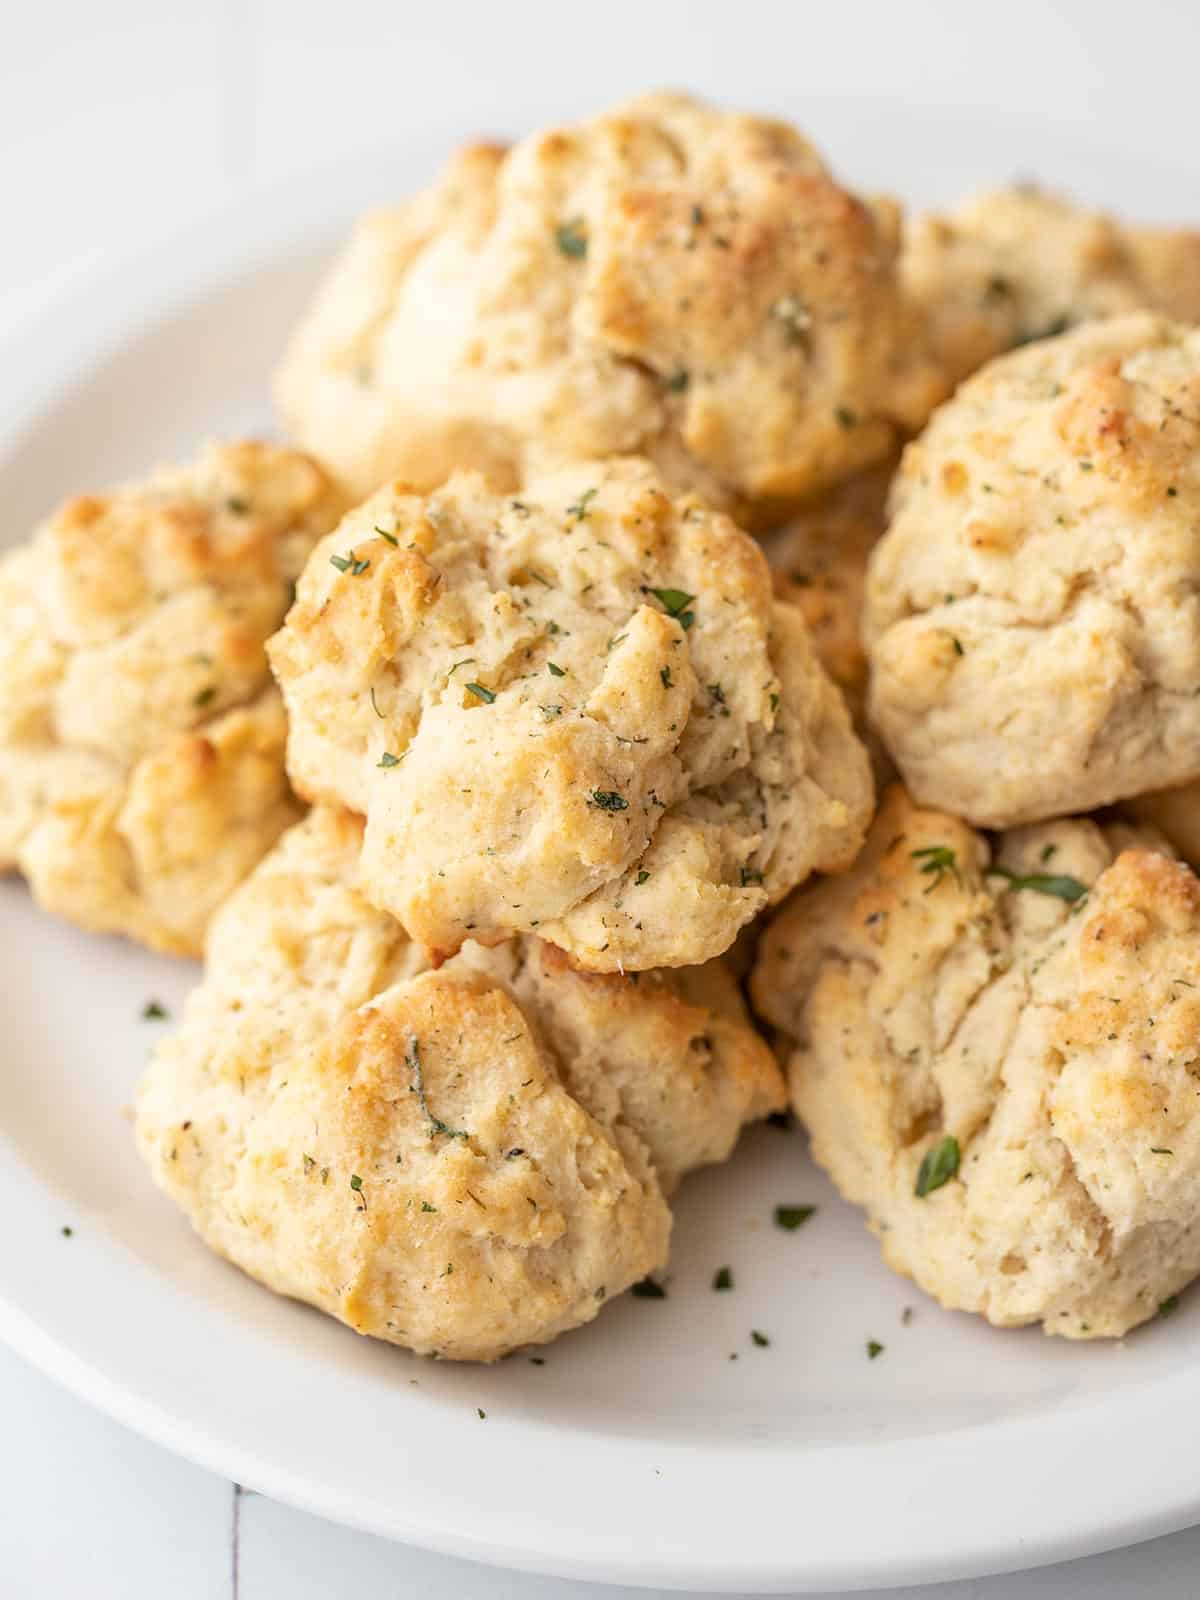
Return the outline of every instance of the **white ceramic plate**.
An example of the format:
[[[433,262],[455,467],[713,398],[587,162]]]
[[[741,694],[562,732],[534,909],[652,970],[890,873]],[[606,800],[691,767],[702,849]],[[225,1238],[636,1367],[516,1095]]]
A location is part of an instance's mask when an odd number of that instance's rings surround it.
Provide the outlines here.
[[[0,1002],[5,1020],[0,1078],[0,1331],[33,1361],[138,1430],[226,1476],[341,1521],[449,1552],[576,1577],[741,1592],[883,1586],[1015,1568],[1150,1537],[1200,1518],[1200,1478],[1193,1469],[1200,1307],[1190,1305],[1122,1345],[1074,1346],[944,1313],[880,1266],[875,1245],[808,1162],[801,1136],[762,1128],[747,1138],[733,1164],[690,1181],[680,1199],[668,1299],[624,1299],[548,1351],[544,1367],[517,1358],[490,1369],[438,1366],[358,1338],[312,1311],[274,1298],[203,1249],[136,1163],[125,1108],[161,1024],[139,1019],[150,997],[176,1011],[196,972],[43,918],[12,881],[0,886]],[[403,150],[242,199],[71,298],[4,353],[0,467],[5,539],[14,540],[58,497],[190,452],[199,438],[270,427],[266,376],[345,219],[366,202],[401,194],[423,180],[450,141],[424,137]],[[826,106],[807,120],[853,181],[888,185],[920,201],[949,198],[980,178],[1034,172],[1145,215],[1187,212],[1193,180],[1063,148],[1037,127],[939,126],[884,109]],[[794,1235],[772,1227],[776,1202],[817,1203],[818,1216]],[[712,1293],[713,1270],[728,1263],[737,1277],[733,1293]]]

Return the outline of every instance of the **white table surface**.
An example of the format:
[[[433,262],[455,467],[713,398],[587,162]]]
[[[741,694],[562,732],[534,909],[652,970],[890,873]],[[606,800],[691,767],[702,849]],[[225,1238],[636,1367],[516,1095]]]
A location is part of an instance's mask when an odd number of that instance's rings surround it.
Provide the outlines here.
[[[161,232],[237,183],[284,174],[386,141],[413,126],[499,131],[521,126],[523,104],[581,110],[644,87],[675,84],[737,102],[771,59],[773,81],[785,81],[795,117],[843,93],[987,109],[1004,118],[1030,108],[1082,145],[1092,136],[1153,157],[1194,149],[1200,10],[1167,0],[1140,0],[1134,11],[1097,0],[1007,0],[1001,8],[943,0],[877,0],[839,8],[778,0],[610,0],[588,7],[535,0],[438,0],[434,6],[370,0],[105,0],[42,0],[32,7],[0,6],[0,191],[5,197],[0,268],[0,340],[75,278]],[[389,1544],[273,1503],[178,1460],[103,1418],[0,1348],[0,1597],[4,1600],[224,1600],[478,1596],[483,1600],[597,1600],[633,1592],[504,1574]],[[1025,1575],[955,1584],[929,1592],[948,1600],[1191,1600],[1198,1588],[1200,1529],[1123,1552]]]

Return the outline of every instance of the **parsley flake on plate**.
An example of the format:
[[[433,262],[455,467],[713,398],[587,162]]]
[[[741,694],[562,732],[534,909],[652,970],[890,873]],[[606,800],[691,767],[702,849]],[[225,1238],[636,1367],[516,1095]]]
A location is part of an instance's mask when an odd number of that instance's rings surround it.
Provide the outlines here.
[[[666,1287],[652,1278],[648,1277],[632,1285],[630,1292],[636,1297],[640,1298],[660,1300],[667,1298]]]
[[[795,1231],[808,1222],[818,1209],[815,1205],[777,1205],[774,1210],[774,1220],[776,1225],[786,1231]]]

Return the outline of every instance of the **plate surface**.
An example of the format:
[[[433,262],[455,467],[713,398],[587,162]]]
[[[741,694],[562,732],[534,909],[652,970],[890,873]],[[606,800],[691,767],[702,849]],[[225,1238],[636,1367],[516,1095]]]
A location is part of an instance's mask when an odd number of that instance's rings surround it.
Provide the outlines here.
[[[332,1518],[448,1552],[575,1577],[746,1593],[904,1584],[1016,1568],[1147,1538],[1200,1518],[1200,1481],[1189,1469],[1200,1389],[1198,1304],[1120,1345],[1074,1346],[944,1313],[881,1266],[874,1243],[809,1162],[801,1135],[756,1129],[728,1167],[692,1178],[680,1195],[668,1299],[623,1299],[532,1365],[520,1357],[487,1369],[435,1365],[363,1340],[307,1309],[276,1299],[206,1252],[137,1164],[126,1109],[148,1052],[165,1025],[139,1017],[151,997],[175,1013],[196,972],[43,918],[16,882],[0,883],[0,1000],[6,1021],[0,1053],[0,1332],[36,1363],[131,1426],[224,1475]],[[431,171],[453,134],[247,196],[75,295],[5,352],[0,441],[5,541],[16,541],[57,498],[190,453],[198,439],[271,428],[266,376],[344,221],[364,204],[405,193]],[[825,105],[806,122],[852,182],[888,186],[918,201],[948,199],[980,179],[1032,172],[1143,215],[1187,215],[1193,180],[1062,147],[1037,128],[917,124],[907,112]],[[816,1203],[817,1217],[793,1235],[771,1225],[778,1202]],[[710,1279],[720,1265],[733,1267],[735,1291],[714,1295]]]

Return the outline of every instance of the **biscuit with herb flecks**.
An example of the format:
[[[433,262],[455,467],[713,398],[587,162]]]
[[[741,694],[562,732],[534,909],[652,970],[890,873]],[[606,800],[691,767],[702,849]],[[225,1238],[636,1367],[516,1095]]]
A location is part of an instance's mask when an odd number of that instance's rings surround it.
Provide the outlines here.
[[[476,474],[459,474],[426,498],[393,485],[357,508],[311,557],[286,625],[269,647],[290,716],[289,773],[302,796],[346,806],[366,816],[364,879],[376,901],[434,953],[451,955],[467,938],[492,944],[515,932],[533,931],[564,949],[581,968],[602,971],[697,964],[727,949],[743,925],[813,871],[846,866],[861,843],[873,797],[868,763],[839,694],[818,663],[801,613],[774,600],[762,551],[725,516],[690,498],[673,501],[645,463],[629,461],[564,468],[511,497],[497,494]]]
[[[749,1023],[735,981],[720,962],[690,971],[626,977],[575,973],[555,949],[528,937],[489,951],[473,944],[433,972],[393,918],[371,906],[358,880],[363,824],[347,813],[318,807],[277,846],[213,920],[205,981],[189,1000],[180,1033],[162,1044],[139,1093],[136,1137],[158,1183],[180,1205],[208,1244],[276,1291],[312,1303],[362,1333],[447,1359],[491,1360],[586,1322],[611,1298],[665,1264],[672,1222],[665,1198],[689,1170],[728,1157],[743,1125],[781,1106],[786,1093],[773,1056]]]
[[[1091,809],[1200,776],[1200,332],[1144,312],[1091,324],[997,359],[962,386],[906,452],[892,490],[891,524],[870,558],[865,621],[871,677],[869,714],[916,799],[993,828]]]
[[[587,121],[533,135],[512,149],[475,145],[453,160],[434,187],[407,205],[364,218],[292,341],[275,388],[288,429],[362,496],[395,475],[429,490],[457,467],[480,469],[504,489],[563,461],[637,454],[650,458],[674,489],[699,491],[713,504],[765,517],[887,454],[897,421],[921,420],[941,392],[912,333],[897,281],[898,212],[889,202],[866,206],[837,183],[811,145],[787,124],[717,110],[685,96],[652,93]]]
[[[795,1044],[788,1066],[793,1108],[809,1129],[814,1154],[846,1197],[865,1209],[886,1261],[950,1308],[978,1312],[1001,1327],[1041,1322],[1046,1332],[1074,1338],[1118,1336],[1151,1317],[1200,1271],[1200,883],[1155,834],[1078,819],[1043,823],[1005,833],[994,847],[956,817],[917,807],[898,785],[888,793],[859,862],[844,877],[800,891],[774,917],[761,943],[751,987],[756,1010]]]
[[[907,228],[899,266],[906,295],[917,309],[935,364],[951,388],[993,357],[1019,345],[1061,333],[1088,320],[1147,308],[1186,322],[1200,320],[1200,231],[1130,226],[1027,184],[982,191],[954,213],[917,215]]]
[[[196,955],[211,912],[300,812],[284,777],[284,712],[269,675],[263,643],[285,614],[294,582],[317,539],[335,525],[345,505],[319,467],[308,457],[255,442],[209,448],[192,466],[161,470],[141,482],[67,501],[28,542],[0,559],[0,868],[21,870],[40,904],[92,930],[122,933],[159,950]]]

